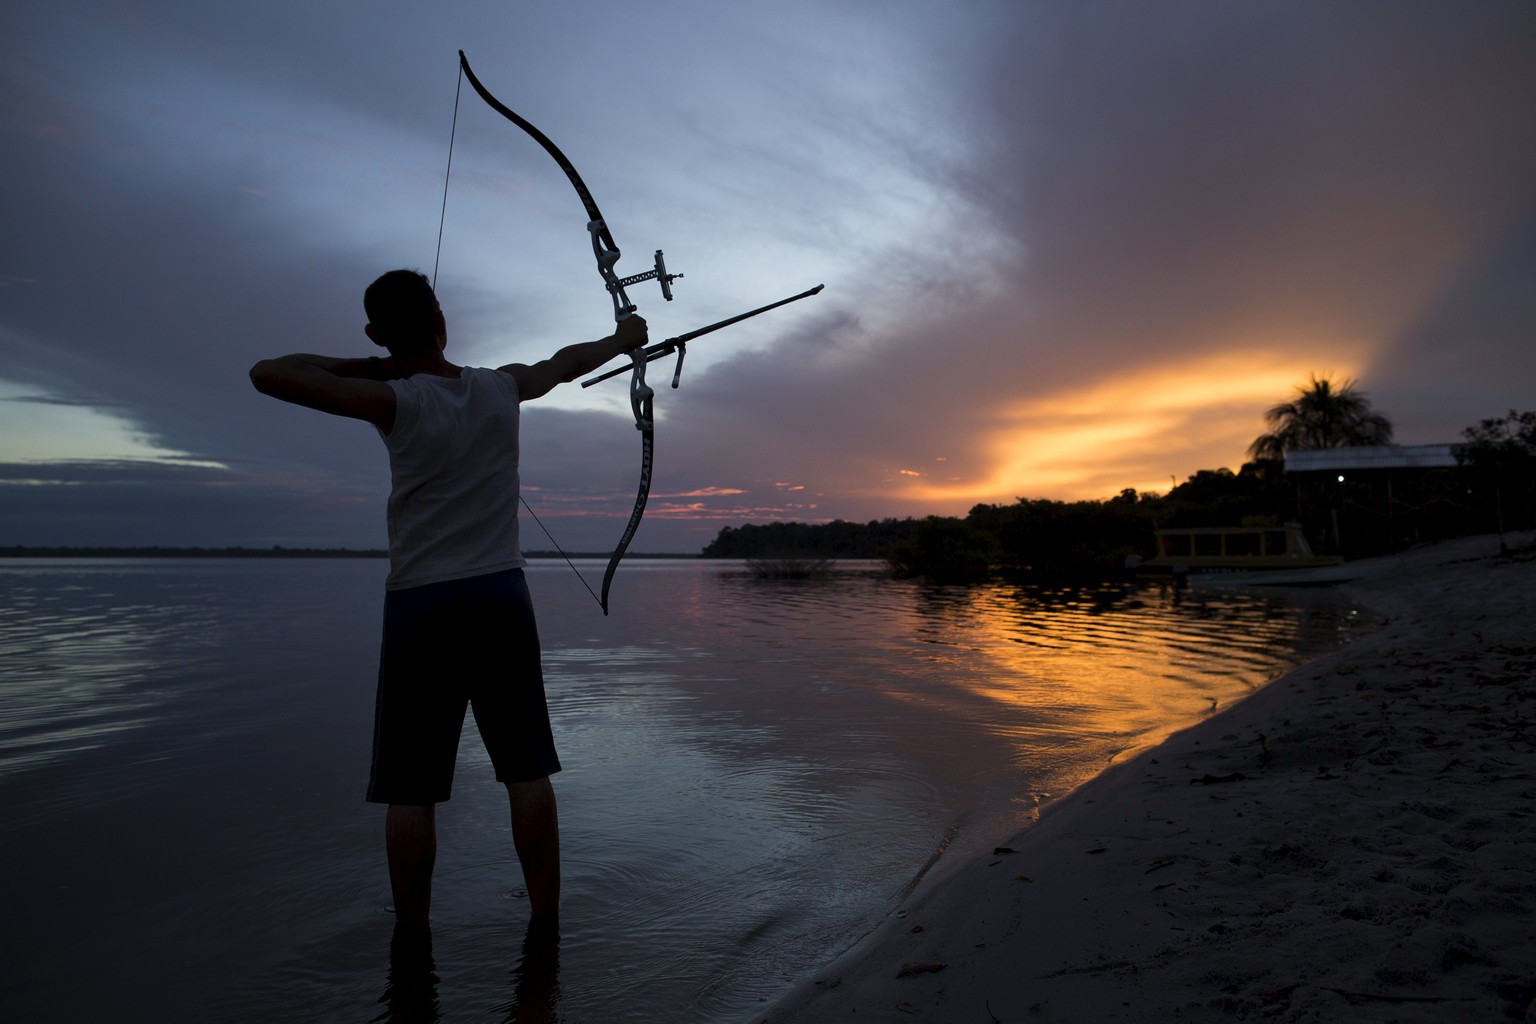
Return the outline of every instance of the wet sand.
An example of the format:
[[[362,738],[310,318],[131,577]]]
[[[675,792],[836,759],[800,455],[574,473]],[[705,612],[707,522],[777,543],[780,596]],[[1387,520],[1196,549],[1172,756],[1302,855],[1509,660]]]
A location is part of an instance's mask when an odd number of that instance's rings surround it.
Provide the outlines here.
[[[1293,1022],[1429,1022],[1525,1019],[1536,1010],[1536,561],[1530,536],[1509,536],[1513,556],[1500,556],[1494,537],[1459,539],[1397,556],[1351,592],[1389,620],[1376,634],[1288,674],[1252,697],[1105,774],[1044,810],[1041,821],[900,911],[865,942],[754,1022],[923,1021],[967,1023],[1254,1020]]]

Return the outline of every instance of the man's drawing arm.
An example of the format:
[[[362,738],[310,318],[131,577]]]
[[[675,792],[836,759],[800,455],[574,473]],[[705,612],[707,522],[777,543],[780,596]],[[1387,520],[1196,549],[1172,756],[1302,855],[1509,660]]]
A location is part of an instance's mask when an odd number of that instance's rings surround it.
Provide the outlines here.
[[[284,401],[336,415],[365,420],[387,430],[394,424],[395,394],[385,381],[394,373],[389,359],[352,359],[300,353],[259,361],[250,370],[251,381],[259,392]]]

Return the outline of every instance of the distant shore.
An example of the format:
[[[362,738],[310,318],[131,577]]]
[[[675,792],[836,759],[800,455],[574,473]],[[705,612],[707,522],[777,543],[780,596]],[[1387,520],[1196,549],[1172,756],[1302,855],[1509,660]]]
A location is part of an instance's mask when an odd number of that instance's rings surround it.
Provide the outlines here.
[[[1041,821],[901,910],[861,945],[753,1020],[776,1024],[906,1019],[987,1024],[1232,1020],[1382,1022],[1527,1019],[1536,1004],[1536,721],[1536,561],[1529,535],[1510,538],[1512,554],[1500,555],[1496,537],[1465,538],[1398,555],[1393,570],[1345,590],[1390,619],[1381,631],[1286,675],[1254,696],[1103,775],[1044,811]]]
[[[226,547],[92,546],[0,546],[0,558],[388,558],[388,552],[384,549],[316,548],[292,548],[280,546],[257,548],[238,546]],[[526,551],[523,556],[529,559],[559,558],[586,559],[610,557],[611,551],[579,552]],[[691,553],[652,553],[630,552],[629,559],[697,559],[703,556]]]

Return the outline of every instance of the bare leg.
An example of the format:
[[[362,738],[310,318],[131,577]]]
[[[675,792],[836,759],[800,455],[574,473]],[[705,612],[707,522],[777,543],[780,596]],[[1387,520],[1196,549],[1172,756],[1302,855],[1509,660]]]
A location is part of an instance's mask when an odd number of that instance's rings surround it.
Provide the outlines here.
[[[554,791],[548,777],[534,781],[508,784],[514,844],[522,869],[534,917],[553,920],[558,916],[560,885],[558,814]]]
[[[521,957],[512,972],[515,982],[513,997],[504,1024],[556,1024],[562,1019],[557,1010],[560,999],[559,974],[560,938],[558,921],[534,916],[529,922],[521,950]]]
[[[431,883],[436,851],[435,824],[435,805],[401,805],[391,804],[386,812],[386,846],[397,924],[409,926],[427,926],[429,917],[431,898]]]

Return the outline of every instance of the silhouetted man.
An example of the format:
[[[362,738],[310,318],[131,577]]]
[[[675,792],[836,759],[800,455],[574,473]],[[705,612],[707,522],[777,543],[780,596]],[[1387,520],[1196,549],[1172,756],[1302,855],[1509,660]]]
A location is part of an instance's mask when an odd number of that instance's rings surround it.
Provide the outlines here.
[[[298,354],[260,361],[249,373],[257,390],[281,400],[374,424],[388,449],[393,484],[387,510],[390,560],[368,800],[387,804],[386,844],[397,922],[410,926],[427,924],[436,847],[435,804],[449,799],[458,738],[468,704],[510,802],[514,841],[535,919],[554,920],[558,912],[560,877],[557,807],[549,777],[559,770],[544,695],[536,627],[517,539],[519,406],[646,343],[646,321],[631,315],[606,339],[564,347],[544,361],[489,369],[456,366],[446,360],[446,323],[428,279],[415,271],[397,270],[383,275],[365,291],[366,335],[391,353],[387,358],[344,358]]]

